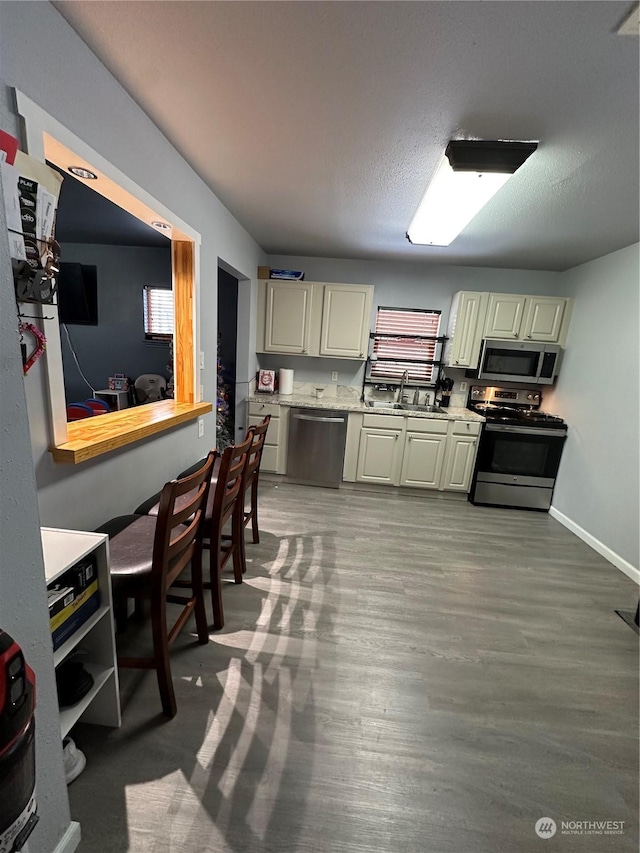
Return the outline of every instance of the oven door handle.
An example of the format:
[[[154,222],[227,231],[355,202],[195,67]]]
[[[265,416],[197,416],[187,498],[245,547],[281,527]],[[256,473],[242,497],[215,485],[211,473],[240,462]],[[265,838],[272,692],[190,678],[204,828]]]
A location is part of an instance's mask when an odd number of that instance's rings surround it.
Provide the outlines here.
[[[486,424],[485,429],[489,432],[501,432],[517,434],[547,436],[555,437],[560,436],[566,436],[566,431],[546,428],[523,427],[513,426]]]

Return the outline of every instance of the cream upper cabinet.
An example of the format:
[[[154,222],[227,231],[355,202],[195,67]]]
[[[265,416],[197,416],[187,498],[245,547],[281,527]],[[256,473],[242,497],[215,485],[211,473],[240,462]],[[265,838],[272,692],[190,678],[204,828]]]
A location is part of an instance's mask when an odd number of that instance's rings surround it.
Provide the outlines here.
[[[437,489],[441,487],[441,477],[444,461],[447,442],[447,436],[444,434],[408,432],[405,441],[400,484],[417,488]]]
[[[520,335],[523,316],[524,316],[526,297],[513,294],[507,294],[489,293],[486,319],[484,329],[484,337],[494,339],[518,339]]]
[[[311,283],[268,280],[266,285],[264,352],[299,354],[308,354],[313,293],[313,289]]]
[[[368,344],[373,287],[365,285],[324,284],[320,348],[320,355],[341,358],[367,358]]]
[[[525,340],[529,340],[541,342],[559,342],[568,300],[562,297],[533,296],[527,298],[521,337]]]
[[[450,340],[448,351],[447,364],[452,367],[464,367],[475,368],[478,363],[487,308],[487,294],[476,292],[459,292],[455,297],[451,312],[448,333]]]
[[[392,485],[398,485],[402,453],[401,430],[369,428],[361,428],[356,479],[361,482],[365,482]]]
[[[258,285],[258,307],[256,351],[363,360],[367,358],[370,319],[374,288],[368,285],[332,284],[276,280],[259,280]]]

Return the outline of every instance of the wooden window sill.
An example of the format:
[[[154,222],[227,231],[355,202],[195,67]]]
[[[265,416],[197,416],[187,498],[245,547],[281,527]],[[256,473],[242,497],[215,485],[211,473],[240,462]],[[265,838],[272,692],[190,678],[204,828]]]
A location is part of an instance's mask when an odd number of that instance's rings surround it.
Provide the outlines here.
[[[68,439],[66,443],[49,449],[55,462],[77,464],[149,437],[185,423],[212,411],[213,405],[207,402],[195,403],[183,403],[172,400],[164,401],[145,405],[80,420],[68,424]]]

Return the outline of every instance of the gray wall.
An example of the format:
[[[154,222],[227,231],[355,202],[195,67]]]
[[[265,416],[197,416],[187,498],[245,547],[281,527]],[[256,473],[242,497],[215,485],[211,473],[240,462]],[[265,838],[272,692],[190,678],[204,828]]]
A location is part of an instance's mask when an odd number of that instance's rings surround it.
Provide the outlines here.
[[[442,311],[441,332],[446,332],[452,295],[460,290],[505,292],[549,295],[562,293],[560,273],[534,271],[452,266],[427,265],[423,263],[367,261],[270,255],[267,260],[271,268],[303,270],[307,281],[371,284],[375,286],[372,319],[372,328],[377,306],[438,309]],[[342,385],[362,385],[365,367],[352,361],[259,354],[260,367],[270,369],[293,368],[295,381],[327,384],[331,382],[331,372],[337,370],[339,375],[338,383]],[[463,372],[455,371],[463,378]]]
[[[61,261],[93,265],[97,266],[98,298],[98,326],[67,325],[67,329],[83,371],[94,389],[107,389],[108,377],[117,372],[135,378],[144,373],[156,373],[169,378],[166,367],[170,356],[170,346],[165,343],[148,342],[144,340],[143,307],[142,291],[144,286],[171,288],[172,273],[169,243],[166,249],[65,243],[61,245]],[[92,395],[80,375],[71,354],[64,330],[62,336],[64,379],[67,402],[81,401]]]
[[[23,376],[12,278],[5,224],[4,206],[0,205],[0,555],[0,626],[21,645],[27,661],[35,672],[37,695],[36,724],[36,765],[40,819],[30,842],[31,850],[46,853],[53,849],[69,825],[69,805],[62,765],[62,754],[46,597],[35,480],[32,464]],[[0,127],[7,127],[5,113],[0,108]]]
[[[553,507],[637,569],[639,565],[639,385],[639,248],[638,244],[562,273],[562,290],[576,299],[561,373],[547,407],[561,415],[569,423],[569,432],[562,459],[553,501]]]
[[[0,373],[0,624],[22,643],[38,678],[38,791],[42,818],[31,846],[32,853],[52,853],[69,821],[67,791],[63,776],[38,524],[91,530],[105,519],[129,510],[190,462],[202,457],[215,440],[213,413],[205,418],[205,437],[199,440],[195,422],[80,466],[54,465],[47,450],[50,442],[45,389],[40,361],[23,380],[14,319],[13,293],[4,240],[0,243],[0,302],[2,366]],[[263,252],[49,3],[0,3],[0,127],[18,135],[19,123],[10,87],[17,87],[202,235],[200,312],[201,346],[205,354],[205,368],[201,374],[205,399],[215,401],[217,305],[217,267],[222,262],[243,280],[242,325],[238,365],[246,382],[255,371],[255,324],[248,309],[255,306],[255,278],[257,266],[265,263]],[[36,469],[40,518],[36,504],[34,465]]]
[[[18,123],[8,86],[15,86],[201,234],[201,273],[200,316],[201,348],[205,354],[205,369],[201,372],[204,400],[215,401],[217,310],[217,271],[219,262],[243,280],[243,318],[238,360],[239,380],[248,381],[255,371],[255,331],[244,308],[255,303],[255,277],[258,265],[265,263],[263,252],[49,3],[0,3],[0,53],[2,57],[0,105],[11,120],[4,128],[17,131]],[[202,457],[215,441],[215,414],[205,416],[205,438],[199,439],[195,422],[78,466],[54,464],[48,451],[50,439],[42,370],[39,363],[27,377],[26,390],[41,521],[50,526],[91,529],[110,517],[128,511],[191,462]]]

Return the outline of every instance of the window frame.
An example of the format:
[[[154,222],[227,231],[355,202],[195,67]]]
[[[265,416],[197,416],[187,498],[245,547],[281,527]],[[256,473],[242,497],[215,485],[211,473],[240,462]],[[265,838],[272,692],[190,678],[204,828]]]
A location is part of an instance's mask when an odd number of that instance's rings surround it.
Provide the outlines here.
[[[437,356],[437,348],[445,339],[440,333],[442,314],[441,309],[409,308],[401,308],[394,306],[377,306],[374,330],[371,334],[373,344],[366,381],[373,384],[400,385],[402,380],[400,371],[409,370],[409,377],[405,382],[412,386],[435,387],[442,358]],[[406,332],[380,331],[379,326],[380,319],[390,321],[391,317],[381,318],[381,312],[398,315],[407,314],[422,314],[429,315],[431,324],[436,317],[436,334],[421,334],[419,330]],[[421,370],[430,365],[429,375],[419,376],[417,369],[412,376],[411,365],[419,366]],[[392,356],[394,343],[398,343],[399,356],[395,360]],[[381,365],[386,363],[392,367],[388,374],[383,373]],[[399,357],[409,354],[413,344],[416,358]],[[377,354],[381,351],[386,354],[381,357]],[[384,340],[390,345],[385,349]],[[425,354],[425,345],[427,357],[419,357]]]
[[[162,287],[151,285],[143,285],[143,320],[144,338],[145,342],[168,343],[172,343],[175,335],[175,302],[172,287]],[[154,331],[148,327],[148,321],[151,309],[151,298],[150,293],[168,293],[171,306],[171,332]],[[160,307],[159,311],[162,312],[167,308]]]

